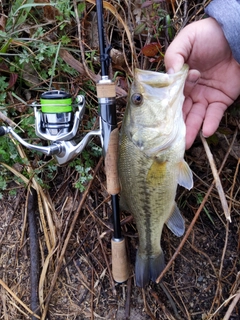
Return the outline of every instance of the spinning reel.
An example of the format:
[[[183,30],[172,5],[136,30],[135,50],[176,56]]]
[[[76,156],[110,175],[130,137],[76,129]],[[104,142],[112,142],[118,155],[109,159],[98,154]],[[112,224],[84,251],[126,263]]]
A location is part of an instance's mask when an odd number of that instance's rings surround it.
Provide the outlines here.
[[[42,94],[40,98],[40,105],[35,102],[31,105],[34,109],[35,121],[35,129],[36,135],[42,139],[49,141],[49,146],[41,146],[30,144],[23,139],[10,127],[0,127],[0,136],[10,133],[15,139],[27,148],[41,152],[47,155],[53,155],[59,164],[61,165],[66,163],[82,152],[89,141],[93,136],[99,136],[103,145],[102,130],[101,120],[99,130],[94,130],[87,133],[81,141],[77,143],[73,140],[77,132],[85,111],[85,97],[81,95],[77,95],[75,104],[73,104],[71,95],[63,91],[57,90],[51,90],[53,91],[48,91]]]

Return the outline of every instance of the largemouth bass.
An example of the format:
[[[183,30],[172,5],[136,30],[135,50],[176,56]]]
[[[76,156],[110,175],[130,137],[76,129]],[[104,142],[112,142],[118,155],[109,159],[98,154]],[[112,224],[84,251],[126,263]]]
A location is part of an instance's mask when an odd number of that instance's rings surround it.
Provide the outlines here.
[[[167,74],[136,69],[134,79],[129,92],[128,102],[123,121],[120,138],[119,159],[118,165],[121,188],[120,204],[123,209],[129,211],[135,219],[139,237],[139,244],[136,259],[135,267],[136,285],[143,288],[150,280],[155,281],[164,267],[164,255],[160,243],[163,226],[165,222],[172,232],[178,236],[182,236],[185,230],[184,221],[175,202],[176,190],[178,184],[191,190],[193,185],[192,172],[184,159],[185,145],[185,134],[186,130],[182,112],[182,105],[184,100],[183,89],[189,67],[185,64],[180,72],[173,74]]]

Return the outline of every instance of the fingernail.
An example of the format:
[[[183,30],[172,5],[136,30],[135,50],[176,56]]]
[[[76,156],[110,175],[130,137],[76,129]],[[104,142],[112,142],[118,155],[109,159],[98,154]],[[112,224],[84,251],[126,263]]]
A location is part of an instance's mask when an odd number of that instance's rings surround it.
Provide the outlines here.
[[[205,135],[202,130],[201,133],[204,138],[208,138],[209,136],[210,135]]]

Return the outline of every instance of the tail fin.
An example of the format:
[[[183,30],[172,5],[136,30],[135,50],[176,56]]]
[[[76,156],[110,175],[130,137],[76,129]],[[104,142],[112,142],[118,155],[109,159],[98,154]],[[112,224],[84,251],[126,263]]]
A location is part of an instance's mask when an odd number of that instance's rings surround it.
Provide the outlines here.
[[[156,257],[141,257],[137,252],[135,267],[136,286],[140,287],[145,287],[149,282],[151,279],[154,283],[164,268],[165,266],[164,257],[163,253]]]

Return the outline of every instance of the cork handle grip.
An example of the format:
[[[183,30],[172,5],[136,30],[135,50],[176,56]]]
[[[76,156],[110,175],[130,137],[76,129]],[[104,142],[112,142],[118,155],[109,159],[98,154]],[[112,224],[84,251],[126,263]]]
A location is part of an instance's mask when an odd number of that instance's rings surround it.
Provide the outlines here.
[[[119,138],[118,127],[111,132],[108,146],[107,153],[105,157],[105,166],[106,174],[107,186],[107,190],[109,194],[114,195],[118,194],[120,192],[120,188],[118,176],[117,160],[118,158],[118,148]]]
[[[125,240],[124,238],[119,241],[115,241],[114,239],[111,240],[112,252],[112,271],[113,277],[116,282],[121,283],[125,281],[129,278],[129,270],[127,254],[126,249]]]
[[[117,127],[111,132],[106,156],[105,157],[105,166],[107,185],[107,190],[109,194],[113,195],[117,195],[120,191],[120,186],[118,176],[117,160],[118,158],[118,151],[119,135]],[[125,242],[125,238],[115,239],[114,238],[111,240],[112,254],[112,271],[113,277],[116,282],[121,283],[127,280],[129,276],[129,272],[128,261]]]

